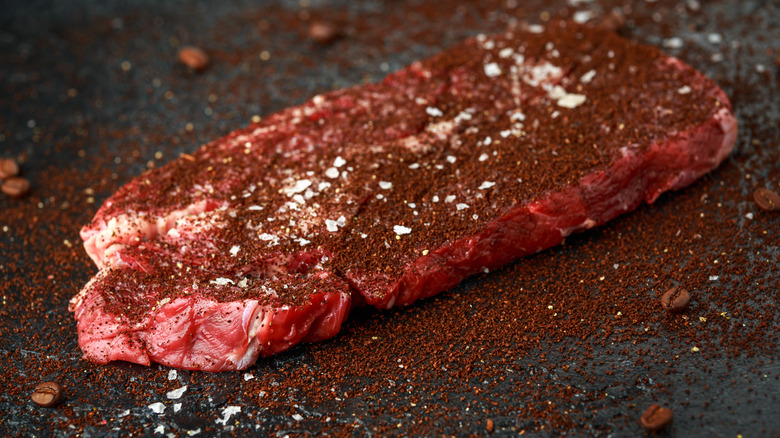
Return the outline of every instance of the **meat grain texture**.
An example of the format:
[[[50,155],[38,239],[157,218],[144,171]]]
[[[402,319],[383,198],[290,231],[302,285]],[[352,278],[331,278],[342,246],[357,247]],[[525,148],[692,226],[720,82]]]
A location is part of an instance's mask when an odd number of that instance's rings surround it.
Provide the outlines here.
[[[86,250],[100,270],[70,303],[78,323],[79,344],[86,358],[99,364],[117,360],[211,371],[246,369],[260,357],[275,354],[302,342],[321,341],[336,335],[352,307],[368,304],[380,308],[407,305],[452,287],[471,274],[493,270],[520,257],[557,245],[569,234],[594,227],[658,198],[664,192],[684,187],[715,167],[727,156],[736,141],[737,125],[728,99],[716,84],[677,59],[603,31],[564,21],[488,37],[479,36],[386,77],[382,82],[333,92],[272,115],[133,180],[108,200],[81,233]]]

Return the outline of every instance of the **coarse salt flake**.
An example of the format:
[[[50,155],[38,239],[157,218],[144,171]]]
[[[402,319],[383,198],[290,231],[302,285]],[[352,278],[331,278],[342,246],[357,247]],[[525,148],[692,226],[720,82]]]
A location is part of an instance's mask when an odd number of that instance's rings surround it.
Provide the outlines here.
[[[154,434],[164,434],[165,426],[161,424],[154,429]]]
[[[325,175],[329,178],[334,179],[338,177],[339,175],[339,170],[334,167],[330,167],[325,171]]]
[[[293,187],[288,187],[284,189],[285,194],[289,196],[299,193],[303,192],[311,186],[312,182],[306,178],[301,180],[297,181]]]
[[[296,413],[292,415],[292,418],[297,421],[302,421],[304,419],[301,415]]]
[[[253,379],[256,377],[253,374],[249,373],[244,373],[243,377],[245,381],[248,381]]]
[[[709,276],[709,280],[712,281],[717,281],[719,278],[719,276]]]
[[[177,371],[178,370],[173,369],[168,372],[168,380],[176,380],[178,376]]]
[[[581,105],[587,100],[586,96],[579,94],[567,94],[557,100],[557,104],[562,107],[571,109]]]
[[[157,414],[161,414],[165,412],[166,407],[163,403],[159,402],[156,402],[149,405],[148,406],[149,409],[153,412]]]
[[[232,415],[236,414],[242,411],[240,406],[229,406],[222,410],[223,419],[216,419],[216,424],[221,424],[225,425]]]
[[[507,58],[511,56],[514,52],[514,51],[510,46],[499,51],[499,57],[502,58]]]
[[[664,47],[677,49],[683,47],[683,41],[681,38],[677,37],[667,38],[663,43]]]
[[[526,117],[522,112],[517,111],[513,113],[509,117],[511,121],[523,121],[527,118]]]
[[[455,156],[450,155],[446,157],[446,160],[450,163],[455,163],[457,159]]]
[[[333,166],[334,167],[339,168],[346,164],[346,160],[339,156],[337,156],[334,161]]]
[[[255,205],[253,205],[248,207],[248,210],[252,211],[256,211],[263,210],[263,207]]]
[[[233,246],[232,246],[229,252],[230,252],[231,256],[236,256],[240,250],[240,246],[236,245],[235,245]]]
[[[443,116],[443,112],[439,109],[434,107],[426,107],[426,113],[431,116],[434,117],[439,117]]]
[[[496,185],[496,182],[484,181],[478,188],[482,190],[484,190],[492,187]]]
[[[481,163],[482,162],[486,161],[489,157],[486,153],[484,153],[480,155],[478,159]]]
[[[334,232],[338,231],[338,226],[336,221],[330,219],[326,219],[325,221],[326,227],[329,232]]]
[[[543,32],[545,28],[541,25],[537,24],[529,24],[527,28],[528,32],[538,34]]]
[[[380,181],[379,184],[380,188],[381,188],[386,190],[391,188],[393,183],[385,181]]]
[[[177,389],[167,392],[166,395],[167,398],[173,400],[181,398],[183,394],[187,391],[188,387],[189,386],[185,385]]]
[[[502,72],[498,64],[494,62],[492,63],[486,64],[484,67],[484,71],[487,77],[495,77],[500,76]]]
[[[445,197],[444,201],[445,203],[449,203],[453,202],[456,198],[456,196],[454,195],[449,195]]]
[[[583,83],[590,83],[596,75],[596,73],[595,69],[591,69],[591,70],[587,72],[580,77],[580,81]]]
[[[393,229],[396,235],[402,235],[409,234],[412,230],[411,228],[400,225],[394,225]]]
[[[592,11],[588,10],[584,10],[582,11],[578,11],[574,13],[572,19],[577,23],[581,24],[585,23],[589,21],[593,18],[594,14]]]
[[[458,203],[457,205],[456,203],[456,209],[459,211],[469,208],[470,207],[466,204],[462,203]]]
[[[261,240],[266,241],[272,241],[277,239],[278,238],[274,235],[266,233],[262,233],[257,237]]]
[[[228,278],[220,277],[210,281],[210,284],[215,284],[221,286],[227,285],[230,284],[234,284],[234,281]]]
[[[677,93],[682,95],[687,94],[689,94],[691,91],[691,87],[687,85],[680,87],[677,91]]]
[[[173,408],[174,413],[179,412],[181,410],[182,404],[183,403],[174,403]]]

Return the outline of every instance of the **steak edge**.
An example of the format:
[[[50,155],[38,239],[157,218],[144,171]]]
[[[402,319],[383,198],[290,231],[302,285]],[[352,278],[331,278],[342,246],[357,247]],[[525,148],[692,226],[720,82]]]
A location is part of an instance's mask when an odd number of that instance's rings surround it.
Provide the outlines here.
[[[529,30],[473,38],[429,59],[392,74],[382,82],[333,92],[276,114],[131,181],[107,201],[81,233],[86,250],[101,270],[70,303],[78,322],[79,344],[86,358],[100,364],[115,360],[215,371],[247,368],[259,358],[281,352],[299,343],[328,339],[338,332],[351,307],[366,303],[381,308],[406,305],[453,287],[468,275],[498,268],[516,259],[557,245],[569,234],[597,226],[669,191],[685,187],[723,162],[736,141],[737,126],[727,96],[710,80],[678,60],[651,48],[628,42],[611,33],[562,21]]]

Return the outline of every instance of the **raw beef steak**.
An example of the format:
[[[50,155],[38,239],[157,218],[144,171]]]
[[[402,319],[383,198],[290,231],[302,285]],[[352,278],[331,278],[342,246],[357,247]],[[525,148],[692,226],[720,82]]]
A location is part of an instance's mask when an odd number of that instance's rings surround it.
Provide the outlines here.
[[[87,251],[101,270],[70,303],[78,323],[79,343],[87,359],[100,363],[121,360],[211,371],[245,369],[258,359],[287,349],[299,342],[324,340],[336,334],[352,306],[368,304],[382,308],[405,305],[452,287],[470,274],[499,267],[517,258],[558,244],[569,234],[599,225],[656,198],[663,192],[684,187],[718,165],[734,146],[737,128],[728,99],[714,83],[680,61],[651,48],[628,42],[614,34],[563,21],[489,37],[479,36],[389,76],[380,83],[332,92],[271,116],[133,180],[109,198],[81,233]]]

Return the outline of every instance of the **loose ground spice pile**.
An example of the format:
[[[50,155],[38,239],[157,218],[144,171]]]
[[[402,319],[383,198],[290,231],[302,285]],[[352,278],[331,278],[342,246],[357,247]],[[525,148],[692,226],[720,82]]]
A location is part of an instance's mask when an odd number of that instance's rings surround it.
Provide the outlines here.
[[[0,339],[3,429],[25,434],[46,428],[58,435],[152,433],[183,435],[261,430],[281,435],[333,434],[485,435],[489,432],[513,436],[520,433],[635,436],[642,433],[639,417],[654,402],[675,412],[669,430],[683,437],[713,428],[726,435],[770,435],[780,433],[777,302],[780,214],[759,209],[751,194],[759,187],[780,191],[780,120],[777,55],[778,7],[748,3],[738,10],[724,2],[661,1],[626,5],[559,1],[385,5],[374,3],[325,8],[299,3],[271,4],[250,9],[239,5],[189,5],[182,10],[168,5],[135,9],[118,5],[103,13],[83,4],[63,13],[26,13],[22,4],[12,13],[0,44],[3,81],[0,92],[0,158],[14,158],[33,187],[24,199],[0,198]],[[81,360],[67,301],[95,271],[79,244],[78,231],[110,193],[146,168],[155,167],[262,116],[326,90],[373,80],[471,35],[558,18],[584,20],[605,14],[619,6],[626,18],[623,35],[661,47],[716,80],[730,96],[740,120],[740,137],[734,154],[719,169],[695,185],[601,228],[567,239],[566,244],[470,281],[454,290],[409,308],[380,312],[360,309],[337,338],[264,360],[246,372],[213,374],[115,364],[100,367]],[[64,399],[54,408],[39,407],[29,399],[38,382],[56,381],[65,389]],[[196,73],[176,60],[179,47],[200,46],[211,57],[209,69]],[[673,286],[688,289],[692,299],[681,313],[664,312],[660,297]],[[326,45],[312,39],[308,31],[313,20],[337,23],[344,36]]]

